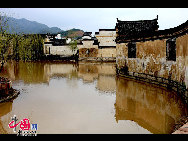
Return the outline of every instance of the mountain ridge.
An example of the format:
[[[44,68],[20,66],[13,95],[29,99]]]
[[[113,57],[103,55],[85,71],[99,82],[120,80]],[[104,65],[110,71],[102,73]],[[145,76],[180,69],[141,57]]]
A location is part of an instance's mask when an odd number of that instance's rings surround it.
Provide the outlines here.
[[[84,31],[80,29],[75,29],[77,28],[70,29],[65,31],[61,29],[58,27],[48,27],[46,24],[40,23],[36,21],[31,21],[24,18],[17,19],[12,17],[5,17],[1,16],[4,21],[7,21],[8,28],[7,29],[8,33],[12,33],[11,34],[15,33],[20,34],[18,33],[29,34],[45,34],[49,33],[52,34],[56,34],[60,33],[65,37],[79,37],[83,35]]]

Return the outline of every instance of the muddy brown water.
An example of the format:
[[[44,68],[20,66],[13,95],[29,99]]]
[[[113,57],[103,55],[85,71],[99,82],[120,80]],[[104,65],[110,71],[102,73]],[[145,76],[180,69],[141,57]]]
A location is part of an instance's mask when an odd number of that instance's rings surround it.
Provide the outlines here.
[[[37,133],[40,134],[87,133],[108,133],[139,134],[154,134],[158,133],[167,134],[172,133],[174,124],[183,116],[187,115],[187,106],[177,94],[175,93],[153,85],[119,77],[116,76],[115,63],[101,63],[81,62],[77,63],[59,62],[8,62],[0,74],[2,76],[11,79],[13,87],[14,88],[20,91],[20,95],[11,102],[0,103],[0,134],[4,134],[15,133],[7,125],[12,121],[11,118],[15,115],[19,121],[25,118],[29,119],[30,123],[38,125]],[[15,130],[19,131],[19,125]]]

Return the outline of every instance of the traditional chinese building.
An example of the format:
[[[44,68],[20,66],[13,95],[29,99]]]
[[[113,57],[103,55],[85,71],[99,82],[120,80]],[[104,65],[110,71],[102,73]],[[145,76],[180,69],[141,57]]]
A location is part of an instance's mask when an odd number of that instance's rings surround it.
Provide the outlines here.
[[[98,43],[96,39],[91,36],[92,32],[85,32],[82,37],[81,42],[81,43],[77,45],[79,52],[79,60],[95,60],[97,59],[98,49]]]
[[[90,35],[93,33],[89,32],[85,32],[82,38],[82,43],[78,45],[79,53],[79,60],[83,60],[100,61],[115,61],[116,57],[116,46],[115,39],[116,33],[115,29],[99,29],[99,32],[95,32],[95,36],[93,37]]]
[[[116,35],[116,30],[114,29],[99,29],[99,32],[95,32],[95,36],[98,40],[99,44],[99,56],[110,58],[111,60],[115,60],[116,58],[116,41],[115,43]]]
[[[70,57],[76,54],[77,52],[77,50],[73,51],[72,52],[71,48],[69,44],[70,42],[70,38],[62,38],[60,34],[47,34],[45,39],[44,46],[44,53],[46,56],[51,55],[51,56],[56,55],[54,56]]]
[[[116,28],[116,49],[117,53],[116,57],[117,71],[118,74],[130,75],[140,79],[146,80],[147,78],[161,83],[157,84],[165,84],[169,85],[173,87],[177,87],[177,91],[179,86],[179,85],[188,87],[188,48],[188,21],[176,27],[168,29],[162,30],[158,30],[158,15],[157,18],[152,20],[126,21],[122,21],[117,19]]]

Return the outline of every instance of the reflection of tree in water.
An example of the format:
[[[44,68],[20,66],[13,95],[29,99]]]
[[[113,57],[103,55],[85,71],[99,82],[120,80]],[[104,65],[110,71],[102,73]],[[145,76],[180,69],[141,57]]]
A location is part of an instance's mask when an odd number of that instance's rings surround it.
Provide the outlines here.
[[[28,63],[22,62],[20,62],[16,65],[18,65],[16,72],[17,76],[17,79],[22,79],[27,83],[40,83],[41,81],[45,81],[44,78],[44,63],[36,62],[26,62]]]
[[[12,111],[12,102],[7,102],[5,103],[0,103],[0,133],[3,134],[7,134],[7,132],[3,126],[1,119],[1,117],[5,116],[7,114]]]

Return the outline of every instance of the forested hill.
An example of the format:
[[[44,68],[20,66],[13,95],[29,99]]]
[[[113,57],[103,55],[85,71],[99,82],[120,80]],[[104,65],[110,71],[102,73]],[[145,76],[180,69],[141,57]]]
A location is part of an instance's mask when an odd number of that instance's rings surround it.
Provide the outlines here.
[[[75,29],[75,28],[65,31],[60,29],[61,28],[55,27],[48,27],[47,25],[40,23],[39,23],[35,21],[31,21],[24,18],[20,19],[18,19],[11,17],[2,17],[0,18],[7,21],[8,29],[6,30],[10,33],[15,33],[32,34],[44,34],[48,33],[55,34],[60,33],[64,36],[69,37],[81,37],[83,35],[84,31],[79,29]]]

